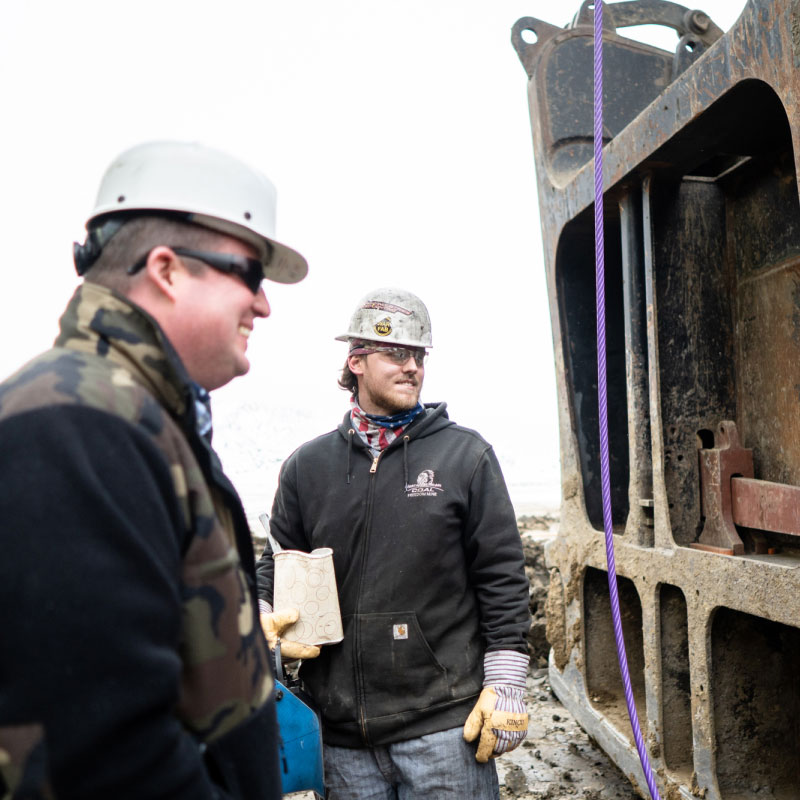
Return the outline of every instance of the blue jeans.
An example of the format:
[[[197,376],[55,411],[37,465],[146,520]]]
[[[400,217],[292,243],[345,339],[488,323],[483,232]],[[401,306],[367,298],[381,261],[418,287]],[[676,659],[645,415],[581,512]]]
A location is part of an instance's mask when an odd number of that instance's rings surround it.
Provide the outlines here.
[[[475,760],[476,744],[464,742],[462,734],[463,728],[459,727],[382,747],[354,749],[324,745],[326,800],[499,800],[499,787],[494,760],[482,765]]]

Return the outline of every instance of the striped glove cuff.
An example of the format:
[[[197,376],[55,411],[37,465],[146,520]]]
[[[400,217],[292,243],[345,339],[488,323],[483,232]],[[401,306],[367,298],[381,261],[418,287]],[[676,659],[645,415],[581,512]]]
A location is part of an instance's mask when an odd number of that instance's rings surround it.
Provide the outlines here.
[[[529,660],[528,654],[510,650],[499,650],[486,653],[484,657],[484,677],[483,686],[510,686],[524,691],[526,685],[526,677]]]
[[[261,614],[268,614],[273,613],[273,609],[271,605],[267,602],[259,598],[258,600],[259,612]]]

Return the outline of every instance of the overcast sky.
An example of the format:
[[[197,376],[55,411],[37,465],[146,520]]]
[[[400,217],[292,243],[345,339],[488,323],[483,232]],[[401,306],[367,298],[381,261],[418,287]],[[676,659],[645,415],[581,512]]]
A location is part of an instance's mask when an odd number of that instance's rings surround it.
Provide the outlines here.
[[[549,479],[557,494],[558,449],[555,382],[524,71],[509,41],[511,26],[523,15],[565,26],[581,5],[560,0],[252,0],[140,0],[136,4],[99,0],[43,0],[3,5],[0,29],[0,99],[4,113],[0,212],[4,233],[4,280],[0,298],[0,379],[52,343],[61,311],[78,282],[71,261],[71,242],[80,238],[104,168],[122,149],[152,138],[196,140],[231,152],[263,170],[278,187],[278,238],[304,253],[310,264],[309,278],[297,286],[266,285],[274,314],[258,324],[250,342],[251,374],[215,393],[216,442],[235,480],[262,481],[255,473],[267,461],[276,463],[301,442],[336,425],[346,408],[347,397],[335,385],[346,350],[332,338],[343,331],[357,300],[371,288],[393,284],[414,291],[429,305],[434,342],[422,400],[447,400],[452,419],[478,430],[495,445],[512,483]],[[701,5],[724,30],[730,27],[744,6],[742,0],[714,0]]]

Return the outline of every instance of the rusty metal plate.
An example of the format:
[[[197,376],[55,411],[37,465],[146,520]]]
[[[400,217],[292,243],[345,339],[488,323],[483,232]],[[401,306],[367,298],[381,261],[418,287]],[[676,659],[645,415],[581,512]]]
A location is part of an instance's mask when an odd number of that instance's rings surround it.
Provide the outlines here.
[[[735,477],[731,480],[732,495],[731,499],[733,520],[736,525],[767,531],[800,536],[800,486],[776,483],[750,478]]]

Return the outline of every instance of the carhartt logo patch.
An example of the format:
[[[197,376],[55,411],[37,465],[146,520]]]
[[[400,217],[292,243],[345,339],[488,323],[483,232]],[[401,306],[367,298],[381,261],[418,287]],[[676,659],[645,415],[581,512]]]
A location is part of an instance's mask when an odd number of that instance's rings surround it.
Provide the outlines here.
[[[394,624],[393,627],[393,637],[395,640],[408,639],[408,628],[407,624]]]
[[[442,484],[435,482],[435,476],[433,470],[428,469],[423,471],[418,475],[416,484],[406,484],[407,497],[435,496],[443,490]]]

